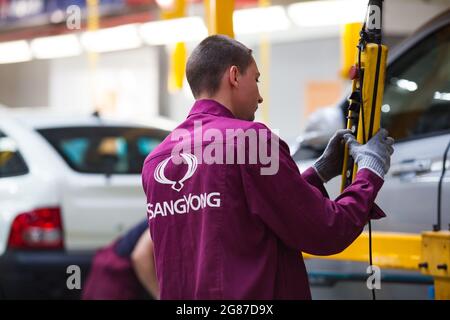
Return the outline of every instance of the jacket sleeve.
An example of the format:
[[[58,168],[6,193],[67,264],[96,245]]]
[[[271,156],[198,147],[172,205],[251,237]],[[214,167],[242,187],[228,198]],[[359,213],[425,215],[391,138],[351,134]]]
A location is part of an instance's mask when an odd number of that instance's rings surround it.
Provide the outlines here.
[[[325,197],[329,198],[328,192],[326,190],[324,186],[322,181],[315,170],[311,167],[310,167],[302,173],[302,178],[312,186],[316,187]]]
[[[369,170],[363,169],[359,171],[353,183],[344,190],[334,201],[330,200],[319,178],[312,168],[308,169],[302,176],[290,155],[286,144],[280,140],[279,147],[279,164],[278,171],[272,175],[261,175],[262,164],[246,165],[240,165],[242,179],[250,212],[260,218],[266,226],[270,229],[289,247],[314,255],[329,255],[339,253],[352,243],[359,235],[370,218],[375,219],[383,217],[384,213],[376,206],[377,210],[373,210],[375,198],[383,183],[382,179]]]

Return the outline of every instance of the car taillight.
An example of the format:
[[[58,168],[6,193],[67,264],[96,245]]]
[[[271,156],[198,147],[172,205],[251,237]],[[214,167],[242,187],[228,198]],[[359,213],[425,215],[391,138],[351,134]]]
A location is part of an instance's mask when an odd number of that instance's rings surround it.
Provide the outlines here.
[[[13,221],[9,238],[8,245],[9,248],[20,249],[63,249],[63,234],[60,210],[59,208],[41,208],[32,211],[20,214]]]

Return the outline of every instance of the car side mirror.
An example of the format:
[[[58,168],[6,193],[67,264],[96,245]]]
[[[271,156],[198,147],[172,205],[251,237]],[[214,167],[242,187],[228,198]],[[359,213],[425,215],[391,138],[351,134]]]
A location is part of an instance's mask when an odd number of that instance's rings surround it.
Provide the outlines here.
[[[309,133],[298,137],[294,148],[292,151],[292,156],[294,161],[298,161],[318,158],[322,154],[325,149],[330,138],[328,134],[319,132],[309,132]]]
[[[317,150],[324,150],[326,147],[333,134],[331,132],[327,131],[313,131],[305,133],[297,138],[297,141],[300,146],[307,147]]]
[[[307,121],[304,132],[296,140],[295,146],[292,150],[292,156],[296,162],[297,161],[316,158],[320,156],[325,149],[329,141],[336,131],[337,130],[343,128],[343,116],[340,108],[336,107],[326,107],[318,110],[310,115]]]

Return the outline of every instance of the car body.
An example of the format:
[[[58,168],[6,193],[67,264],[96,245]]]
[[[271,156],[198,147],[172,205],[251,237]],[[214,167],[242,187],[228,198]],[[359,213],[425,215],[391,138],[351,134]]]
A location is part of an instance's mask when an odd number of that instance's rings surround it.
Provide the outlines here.
[[[5,298],[77,298],[81,290],[69,290],[66,285],[68,267],[72,265],[80,267],[82,283],[89,268],[92,256],[96,249],[107,244],[145,217],[145,196],[142,189],[140,172],[143,162],[148,153],[169,134],[168,128],[153,127],[124,122],[110,121],[93,116],[55,116],[47,114],[17,114],[12,111],[0,110],[0,288]]]
[[[396,141],[389,171],[385,178],[385,182],[377,197],[376,203],[387,213],[387,217],[373,223],[372,230],[405,233],[419,233],[432,230],[437,221],[438,193],[438,183],[442,172],[444,152],[450,141],[450,9],[420,29],[396,48],[389,55],[382,112],[382,125]],[[317,298],[372,298],[365,285],[367,265],[350,262],[324,261],[312,259],[307,263],[313,282],[318,279],[327,279],[334,287],[325,289],[317,287],[315,292]],[[427,299],[433,296],[428,291],[433,279],[421,276],[419,272],[400,272],[393,270],[383,270],[385,278],[393,282],[380,291],[381,298],[400,298]],[[311,139],[303,138],[297,150],[293,150],[293,155],[302,171],[309,166],[325,147],[323,141],[327,141],[332,135],[328,132],[323,134],[311,132],[304,136],[321,136],[321,142],[317,143]],[[448,170],[443,180],[441,199],[442,211],[442,229],[448,230],[450,219],[450,174]],[[345,126],[345,112],[348,102],[344,100],[334,108],[321,111],[326,114],[332,113],[333,116],[319,116],[325,122],[335,118],[332,128]],[[339,194],[340,176],[325,185],[332,199]],[[358,286],[350,285],[338,279],[359,280]]]

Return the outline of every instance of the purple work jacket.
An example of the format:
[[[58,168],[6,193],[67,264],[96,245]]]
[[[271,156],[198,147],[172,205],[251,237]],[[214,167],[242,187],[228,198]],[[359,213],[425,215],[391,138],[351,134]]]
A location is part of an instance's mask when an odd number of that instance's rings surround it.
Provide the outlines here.
[[[238,119],[224,106],[213,100],[200,100],[195,103],[186,120],[165,139],[145,160],[142,175],[143,185],[147,198],[147,212],[151,234],[154,244],[157,275],[162,299],[311,299],[307,274],[301,252],[317,255],[329,255],[341,252],[356,239],[369,219],[376,219],[386,216],[373,202],[384,181],[369,169],[363,169],[358,172],[354,181],[344,192],[333,201],[329,198],[321,180],[314,169],[310,168],[301,173],[290,155],[288,147],[281,139],[278,143],[279,168],[275,174],[262,175],[261,170],[268,162],[236,161],[238,149],[245,150],[245,155],[249,157],[250,148],[267,144],[271,147],[277,137],[272,132],[266,139],[259,137],[256,143],[245,146],[235,138],[227,139],[226,130],[269,130],[263,124]],[[200,161],[201,151],[213,154],[209,148],[218,147],[217,154],[225,143],[212,140],[211,129],[224,135],[226,142],[232,142],[223,147],[223,153],[236,152],[230,157],[235,163],[217,161],[213,164]],[[174,155],[173,150],[181,145],[193,147],[190,152],[185,149]],[[199,143],[195,141],[195,136],[205,138]]]

